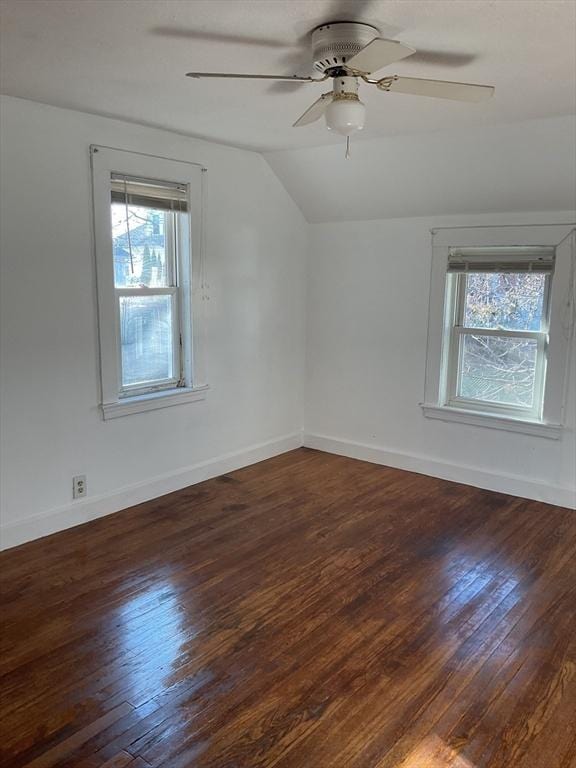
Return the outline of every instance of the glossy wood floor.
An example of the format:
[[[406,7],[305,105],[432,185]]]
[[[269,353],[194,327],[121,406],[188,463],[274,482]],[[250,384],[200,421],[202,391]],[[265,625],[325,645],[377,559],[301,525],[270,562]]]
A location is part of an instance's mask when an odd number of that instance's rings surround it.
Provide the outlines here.
[[[322,453],[302,449],[2,554],[2,765],[12,768],[141,768],[146,765],[176,768],[567,768],[576,765],[576,512]]]

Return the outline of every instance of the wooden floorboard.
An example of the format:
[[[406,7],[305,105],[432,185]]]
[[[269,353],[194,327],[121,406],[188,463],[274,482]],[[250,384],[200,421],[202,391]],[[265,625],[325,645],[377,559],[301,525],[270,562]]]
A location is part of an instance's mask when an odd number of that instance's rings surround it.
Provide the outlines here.
[[[306,449],[301,449],[0,554],[2,615],[1,660],[0,765],[12,768],[271,768],[576,768],[576,512]]]

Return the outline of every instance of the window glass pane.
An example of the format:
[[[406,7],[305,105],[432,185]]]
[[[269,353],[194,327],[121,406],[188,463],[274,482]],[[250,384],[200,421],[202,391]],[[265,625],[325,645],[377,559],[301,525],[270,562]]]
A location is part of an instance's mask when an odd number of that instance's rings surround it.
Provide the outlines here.
[[[120,296],[120,322],[122,369],[122,385],[127,386],[174,378],[173,361],[172,312],[172,297],[168,295]]]
[[[460,339],[463,343],[458,385],[458,396],[473,399],[529,407],[533,405],[537,343],[535,339],[526,339],[468,334],[463,334]]]
[[[166,233],[172,214],[152,208],[112,203],[111,208],[115,284],[116,288],[165,287],[170,285],[169,265],[171,257],[169,253]]]
[[[517,330],[541,330],[546,275],[534,273],[474,273],[466,276],[466,291],[464,315],[464,323],[465,327]]]

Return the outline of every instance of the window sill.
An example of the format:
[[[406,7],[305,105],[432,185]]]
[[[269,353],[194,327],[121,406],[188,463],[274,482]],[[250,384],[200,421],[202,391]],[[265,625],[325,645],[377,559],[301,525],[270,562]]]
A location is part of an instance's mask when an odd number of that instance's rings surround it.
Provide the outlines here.
[[[209,387],[207,386],[172,389],[123,399],[113,402],[101,404],[104,421],[133,414],[187,403],[205,399]]]
[[[429,418],[452,422],[457,422],[477,426],[499,429],[507,431],[527,434],[552,439],[558,439],[562,436],[563,427],[559,424],[523,420],[510,417],[467,410],[446,406],[441,406],[430,404],[421,404],[424,415]]]

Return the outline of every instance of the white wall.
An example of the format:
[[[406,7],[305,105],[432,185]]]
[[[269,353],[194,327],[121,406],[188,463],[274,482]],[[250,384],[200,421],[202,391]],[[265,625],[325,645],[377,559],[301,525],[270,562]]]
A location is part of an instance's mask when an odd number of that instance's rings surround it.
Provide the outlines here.
[[[418,404],[423,399],[431,227],[483,224],[573,221],[574,213],[550,213],[571,206],[574,198],[574,142],[568,138],[574,120],[563,118],[494,128],[464,136],[412,136],[358,144],[348,164],[333,146],[267,157],[307,217],[331,222],[309,226],[262,156],[161,131],[3,96],[0,105],[1,128],[2,320],[1,325],[2,543],[6,546],[52,532],[299,445],[306,384],[305,442],[322,448],[490,488],[566,504],[574,503],[575,403],[570,402],[568,428],[560,441],[424,419]],[[203,163],[208,166],[208,276],[211,288],[208,316],[207,364],[212,389],[207,400],[104,422],[100,417],[88,146],[91,142]],[[515,210],[520,202],[542,213],[434,216],[438,212]],[[89,495],[86,501],[71,501],[71,477],[87,474]],[[369,206],[381,217],[425,211],[428,217],[337,222],[366,216]],[[307,337],[307,377],[303,363]],[[573,366],[570,392],[576,388]]]
[[[560,441],[484,428],[425,419],[418,404],[423,401],[431,250],[430,227],[485,224],[554,223],[574,221],[574,212],[438,217],[321,224],[311,225],[308,268],[307,387],[305,426],[306,445],[506,492],[566,505],[576,506],[575,372],[573,354],[567,429]]]
[[[4,97],[0,103],[2,148],[2,452],[2,521],[5,546],[56,530],[300,444],[303,389],[306,222],[262,156],[113,120]],[[98,410],[99,388],[88,146],[95,143],[204,163],[208,168],[208,279],[212,290],[208,310],[207,369],[212,389],[206,400],[104,422]],[[71,478],[77,474],[87,474],[89,499],[71,503]],[[237,455],[211,463],[226,453]]]

